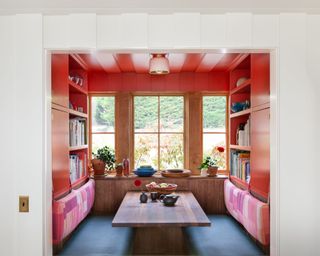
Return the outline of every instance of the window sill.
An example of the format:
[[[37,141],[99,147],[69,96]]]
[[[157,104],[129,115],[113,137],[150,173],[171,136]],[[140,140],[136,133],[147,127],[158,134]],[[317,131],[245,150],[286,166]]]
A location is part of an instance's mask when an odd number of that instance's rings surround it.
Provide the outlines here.
[[[227,175],[219,174],[217,176],[213,177],[206,177],[198,175],[192,175],[188,177],[174,178],[170,178],[164,177],[159,174],[156,174],[150,177],[138,177],[137,175],[131,174],[128,176],[117,176],[114,174],[110,174],[106,175],[92,175],[91,178],[93,178],[96,180],[103,180],[108,179],[106,180],[113,179],[117,180],[119,179],[123,180],[138,179],[157,179],[161,180],[168,179],[227,179],[228,177]]]

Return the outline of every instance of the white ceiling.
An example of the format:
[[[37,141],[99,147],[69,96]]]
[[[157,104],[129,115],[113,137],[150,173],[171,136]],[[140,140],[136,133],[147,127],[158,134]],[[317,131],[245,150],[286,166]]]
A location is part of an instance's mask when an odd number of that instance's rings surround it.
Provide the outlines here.
[[[306,11],[312,13],[320,13],[320,0],[270,0],[266,1],[248,0],[160,0],[75,0],[0,0],[0,13],[12,12],[16,13],[23,12],[29,12],[42,11],[46,13],[77,12],[115,13],[137,12],[158,13],[179,12],[183,11],[207,13],[210,12],[221,12],[246,11],[262,13],[271,13],[283,11]]]

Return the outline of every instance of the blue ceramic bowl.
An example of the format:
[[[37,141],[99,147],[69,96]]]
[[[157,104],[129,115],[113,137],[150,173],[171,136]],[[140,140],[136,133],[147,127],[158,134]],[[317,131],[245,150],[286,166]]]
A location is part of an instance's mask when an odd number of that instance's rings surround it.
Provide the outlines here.
[[[247,101],[243,102],[236,102],[231,104],[231,111],[235,113],[236,112],[238,112],[249,108],[250,107],[250,103]]]
[[[143,168],[139,168],[135,170],[134,173],[135,174],[140,177],[149,177],[153,175],[153,174],[157,171],[152,168],[147,168],[149,169]]]

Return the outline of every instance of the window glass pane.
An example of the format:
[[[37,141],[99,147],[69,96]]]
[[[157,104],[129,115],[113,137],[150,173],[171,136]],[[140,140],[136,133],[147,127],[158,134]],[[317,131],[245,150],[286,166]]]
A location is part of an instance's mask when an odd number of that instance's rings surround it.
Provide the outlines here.
[[[179,96],[162,96],[164,97],[160,97],[160,131],[163,132],[183,132],[184,112],[184,104],[183,97]]]
[[[113,134],[92,134],[92,152],[95,153],[96,153],[97,149],[101,148],[105,146],[107,146],[113,149],[114,151],[115,147],[115,135]]]
[[[225,132],[226,130],[225,126],[226,118],[226,96],[204,96],[203,99],[203,126],[204,132]]]
[[[115,128],[115,97],[107,96],[109,97],[92,97],[91,105],[92,111],[92,132],[113,132],[115,131],[114,126]]]
[[[184,156],[183,143],[183,134],[161,134],[160,137],[160,169],[165,170],[163,169],[176,168],[183,168],[184,164],[184,159],[183,154]]]
[[[134,152],[135,164],[135,168],[136,168],[142,165],[152,165],[156,170],[158,167],[158,136],[155,134],[136,134],[135,137],[135,148]]]
[[[215,148],[218,146],[220,146],[226,149],[226,135],[224,134],[203,134],[203,150],[204,158],[208,156],[212,156],[216,159],[218,160],[218,164],[219,168],[225,170],[226,166],[226,150],[222,153],[218,152]]]
[[[135,132],[156,132],[158,129],[158,97],[150,96],[138,96],[134,98],[134,124]]]

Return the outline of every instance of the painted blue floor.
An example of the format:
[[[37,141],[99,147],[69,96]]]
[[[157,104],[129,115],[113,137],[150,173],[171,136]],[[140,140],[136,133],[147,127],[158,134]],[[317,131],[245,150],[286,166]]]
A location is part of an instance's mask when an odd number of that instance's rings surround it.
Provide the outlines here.
[[[129,228],[113,228],[111,223],[112,223],[113,216],[93,216],[91,215],[86,218],[72,235],[70,239],[66,243],[62,251],[57,255],[66,256],[109,256],[113,255],[117,256],[124,255],[128,255],[128,250],[130,249],[132,237],[132,230]]]
[[[192,227],[187,229],[191,243],[193,246],[193,250],[196,255],[211,256],[211,255],[218,256],[258,256],[265,255],[262,251],[246,233],[236,221],[232,217],[225,215],[209,215],[208,217],[212,223],[212,227]]]
[[[196,255],[213,256],[259,256],[264,255],[260,249],[251,239],[232,217],[225,215],[208,215],[213,225],[210,227],[195,227],[187,229],[192,247],[190,254]],[[109,216],[89,216],[72,235],[70,239],[65,245],[62,251],[59,255],[64,256],[90,256],[127,255],[130,250],[132,234],[131,228],[112,228],[111,223],[113,217]]]

